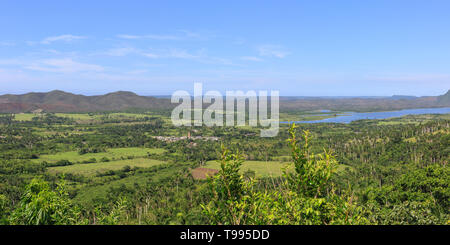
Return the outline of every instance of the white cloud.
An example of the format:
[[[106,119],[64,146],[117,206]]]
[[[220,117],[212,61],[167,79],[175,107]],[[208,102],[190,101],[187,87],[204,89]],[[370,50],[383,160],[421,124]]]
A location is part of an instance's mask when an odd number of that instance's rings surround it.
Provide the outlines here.
[[[108,50],[100,54],[111,56],[125,56],[133,54],[155,59],[156,58],[169,58],[190,59],[196,59],[201,57],[201,54],[192,54],[185,50],[174,49],[154,50],[146,50],[138,49],[130,47],[124,47],[120,48],[116,48]]]
[[[260,56],[271,57],[283,58],[290,54],[286,51],[285,50],[283,47],[276,45],[262,45],[258,47],[259,54]]]
[[[144,39],[163,40],[177,40],[181,39],[181,37],[170,35],[144,35],[138,36],[140,35],[134,35],[122,34],[116,36],[123,39]]]
[[[181,38],[177,36],[167,35],[146,35],[143,37],[147,39],[164,40],[177,40]]]
[[[174,58],[189,59],[196,59],[201,57],[201,54],[196,55],[188,53],[187,51],[183,50],[171,49],[166,56],[170,58]]]
[[[137,75],[144,74],[148,72],[149,71],[144,69],[141,69],[137,70],[132,70],[125,73],[132,75]]]
[[[148,58],[160,58],[160,55],[159,55],[152,53],[142,53],[142,55]]]
[[[120,34],[122,35],[117,35],[117,37],[124,39],[139,39],[142,37],[140,36],[132,35]]]
[[[209,56],[205,53],[205,49],[201,49],[193,52],[183,49],[170,48],[168,49],[140,49],[132,47],[118,47],[120,48],[115,48],[105,51],[93,54],[94,55],[105,55],[110,56],[121,57],[129,55],[135,55],[144,57],[152,59],[179,59],[192,60],[203,63],[215,64],[232,65],[233,63],[228,59],[217,57],[213,57]]]
[[[33,63],[29,65],[25,66],[26,69],[38,71],[50,72],[63,73],[86,72],[99,72],[105,70],[102,66],[91,64],[76,62],[69,58],[65,58],[63,59],[51,59],[41,60]]]
[[[149,58],[161,58],[161,55],[138,49],[131,47],[123,47],[119,48],[115,48],[108,50],[104,52],[98,54],[112,56],[121,57],[134,54],[134,55],[138,55],[143,56]]]
[[[78,36],[67,34],[65,35],[64,35],[48,37],[41,41],[42,44],[49,44],[53,42],[58,41],[70,42],[76,40],[84,39],[87,37],[82,36]]]
[[[212,57],[208,57],[210,58],[205,60],[202,62],[209,63],[217,64],[228,65],[235,65],[231,60],[224,58]]]
[[[196,32],[188,31],[190,30],[178,30],[183,33],[184,33],[185,37],[190,38],[198,39],[202,39],[206,38],[206,35],[205,34],[201,34]]]
[[[427,82],[446,81],[450,81],[450,74],[390,74],[386,75],[381,75],[369,76],[366,78],[380,81],[395,82]]]
[[[260,62],[264,60],[262,59],[257,57],[249,56],[244,56],[240,58],[242,59],[241,60],[251,61]]]
[[[19,65],[23,64],[24,63],[17,59],[0,59],[0,65],[12,66]]]
[[[26,41],[25,43],[29,46],[33,46],[37,44],[37,42],[31,41]]]
[[[0,41],[0,46],[15,46],[15,43],[11,42]]]
[[[127,47],[123,47],[121,48],[116,48],[108,50],[104,53],[105,55],[114,56],[124,56],[135,53],[139,53],[139,50],[135,49],[136,48]]]
[[[132,40],[141,39],[164,40],[188,40],[186,39],[195,40],[206,40],[212,37],[213,35],[205,33],[193,32],[194,31],[184,30],[178,30],[175,34],[171,35],[161,34],[152,34],[142,35],[124,34],[120,34],[115,37],[117,37],[123,39],[128,39]]]

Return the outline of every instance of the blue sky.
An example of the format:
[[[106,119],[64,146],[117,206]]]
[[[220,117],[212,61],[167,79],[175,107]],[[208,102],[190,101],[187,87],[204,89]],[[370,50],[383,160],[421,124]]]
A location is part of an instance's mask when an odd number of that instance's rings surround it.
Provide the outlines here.
[[[47,1],[3,0],[0,5],[0,94],[36,91],[48,91],[56,89],[91,95],[121,90],[132,91],[142,95],[166,95],[178,89],[192,91],[194,82],[202,82],[205,90],[279,90],[281,95],[326,96],[387,95],[400,94],[419,95],[437,95],[445,93],[450,87],[450,1],[379,0],[373,1],[201,1]]]

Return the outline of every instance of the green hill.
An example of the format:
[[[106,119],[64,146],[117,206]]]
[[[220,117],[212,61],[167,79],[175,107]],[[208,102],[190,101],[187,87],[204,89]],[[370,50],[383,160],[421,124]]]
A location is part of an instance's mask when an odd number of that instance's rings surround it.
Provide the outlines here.
[[[121,91],[97,96],[92,96],[78,95],[57,90],[46,93],[30,93],[19,95],[13,95],[9,94],[0,96],[0,112],[27,112],[39,109],[50,112],[80,112],[103,111],[114,111],[134,108],[149,109],[154,109],[169,108],[173,107],[169,99],[144,96],[140,96],[134,93]]]

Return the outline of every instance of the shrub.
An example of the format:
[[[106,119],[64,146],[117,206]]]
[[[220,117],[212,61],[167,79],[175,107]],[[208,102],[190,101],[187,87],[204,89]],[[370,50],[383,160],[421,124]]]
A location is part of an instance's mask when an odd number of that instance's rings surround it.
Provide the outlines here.
[[[209,180],[211,200],[208,204],[201,205],[204,213],[212,224],[237,225],[262,225],[285,224],[306,224],[310,225],[331,224],[363,224],[368,222],[363,216],[365,211],[355,203],[354,195],[336,195],[327,183],[331,175],[336,162],[333,156],[326,151],[322,154],[316,155],[309,152],[309,133],[304,131],[304,142],[303,147],[299,146],[295,133],[295,123],[290,127],[290,137],[289,141],[292,151],[292,158],[294,162],[294,172],[284,171],[284,179],[278,190],[256,190],[255,180],[251,177],[246,180],[239,172],[243,159],[239,153],[233,154],[223,147],[220,163],[221,167],[218,174]]]
[[[100,159],[100,162],[108,162],[111,160],[109,158],[105,157],[104,157]]]
[[[14,210],[10,218],[11,224],[32,225],[72,224],[81,223],[80,214],[78,208],[72,206],[70,200],[66,191],[64,181],[59,183],[56,191],[52,191],[48,183],[39,178],[35,178],[26,186],[24,194],[19,204],[18,208]]]

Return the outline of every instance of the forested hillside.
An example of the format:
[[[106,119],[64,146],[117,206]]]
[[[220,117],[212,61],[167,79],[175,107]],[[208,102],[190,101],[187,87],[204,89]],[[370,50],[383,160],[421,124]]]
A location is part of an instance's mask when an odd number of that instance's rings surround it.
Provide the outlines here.
[[[117,111],[127,109],[145,108],[146,109],[156,109],[160,108],[169,109],[173,107],[168,99],[143,96],[139,96],[131,92],[120,91],[97,96],[90,96],[78,95],[56,90],[46,93],[29,93],[21,95],[4,95],[0,96],[0,112],[11,112],[15,113],[20,112],[29,112],[39,110],[49,112],[83,112],[106,111]]]

